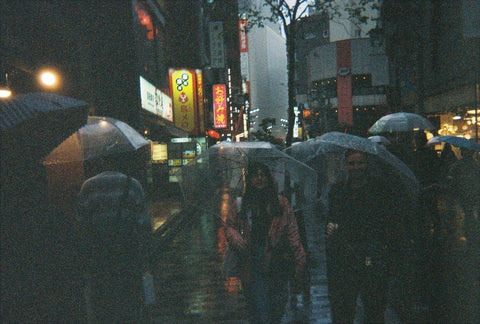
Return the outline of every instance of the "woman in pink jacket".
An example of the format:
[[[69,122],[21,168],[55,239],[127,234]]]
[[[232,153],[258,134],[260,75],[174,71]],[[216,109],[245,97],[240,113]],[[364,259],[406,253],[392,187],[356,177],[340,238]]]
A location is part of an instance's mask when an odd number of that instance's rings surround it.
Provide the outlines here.
[[[253,163],[248,166],[246,177],[246,189],[242,198],[234,202],[226,221],[225,231],[229,248],[235,251],[240,255],[239,276],[243,286],[248,308],[251,323],[280,323],[288,298],[288,282],[293,276],[295,288],[300,286],[300,279],[306,263],[305,251],[301,243],[297,223],[287,198],[278,194],[274,180],[267,166],[259,163]]]

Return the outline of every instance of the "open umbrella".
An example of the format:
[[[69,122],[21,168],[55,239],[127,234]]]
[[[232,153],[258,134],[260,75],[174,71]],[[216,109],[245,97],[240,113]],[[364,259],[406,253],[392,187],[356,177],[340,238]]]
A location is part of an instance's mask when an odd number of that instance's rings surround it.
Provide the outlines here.
[[[430,139],[427,143],[428,145],[432,145],[437,144],[444,142],[456,147],[461,147],[476,151],[480,151],[480,144],[475,142],[475,141],[467,139],[463,137],[453,136],[435,136]]]
[[[308,203],[312,203],[316,194],[316,171],[276,148],[273,144],[266,142],[222,142],[214,145],[176,172],[182,192],[185,203],[193,208],[197,208],[209,213],[218,214],[219,209],[217,205],[220,195],[227,193],[232,198],[241,194],[244,188],[244,173],[249,162],[258,162],[266,164],[270,169],[279,187],[279,191],[288,195],[296,189],[297,199],[291,204],[298,209],[304,208]]]
[[[368,137],[368,139],[376,143],[384,145],[388,145],[392,142],[385,137],[380,135],[376,135]]]
[[[76,194],[84,180],[101,172],[107,163],[110,169],[127,172],[143,182],[142,175],[149,146],[147,140],[128,124],[113,118],[94,116],[89,116],[86,124],[65,140],[44,158],[43,164],[45,165],[48,185],[52,199],[67,207],[75,203]]]
[[[326,202],[328,191],[332,183],[342,180],[346,175],[346,168],[344,164],[344,152],[347,150],[357,150],[367,153],[370,157],[372,174],[386,179],[393,188],[397,188],[404,191],[404,196],[413,199],[419,194],[419,183],[412,171],[399,159],[382,146],[366,138],[339,132],[330,132],[315,138],[315,140],[304,144],[298,144],[297,146],[307,145],[316,147],[316,152],[305,159],[300,155],[295,153],[300,150],[300,146],[296,150],[286,149],[287,153],[300,160],[315,169],[319,175],[321,188],[319,190],[322,194],[322,200]]]
[[[418,114],[405,112],[397,112],[399,113],[394,113],[384,116],[379,119],[373,124],[369,130],[369,134],[393,133],[394,132],[405,132],[417,130],[431,130],[435,129],[432,123],[426,118]]]
[[[83,101],[68,97],[49,93],[36,92],[23,94],[7,99],[0,99],[0,128],[2,144],[2,152],[8,152],[8,156],[14,156],[21,159],[28,158],[33,160],[37,160],[42,158],[80,127],[87,122],[88,110],[88,104]]]
[[[105,157],[121,153],[133,152],[145,146],[150,143],[144,137],[129,125],[117,119],[107,117],[89,116],[87,123],[57,147],[44,159],[44,165],[92,160],[101,157]]]

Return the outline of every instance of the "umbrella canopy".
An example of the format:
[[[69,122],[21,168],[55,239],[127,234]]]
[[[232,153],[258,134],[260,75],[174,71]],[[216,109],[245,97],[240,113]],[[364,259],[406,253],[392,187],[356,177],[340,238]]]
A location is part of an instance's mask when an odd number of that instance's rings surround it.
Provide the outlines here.
[[[308,203],[312,203],[316,195],[317,178],[315,170],[279,150],[269,142],[222,142],[214,145],[176,172],[182,191],[185,203],[208,213],[218,214],[218,196],[227,191],[231,198],[241,194],[244,189],[244,174],[249,162],[259,162],[268,166],[278,185],[279,192],[284,192],[287,196],[296,190],[296,200],[291,203],[297,209],[304,208]]]
[[[319,173],[319,177],[324,180],[319,182],[323,187],[319,189],[322,193],[322,200],[326,201],[329,187],[332,183],[337,182],[345,178],[346,174],[346,168],[344,164],[344,152],[347,150],[356,150],[368,153],[371,161],[370,165],[372,173],[380,177],[384,177],[393,187],[401,188],[409,198],[413,198],[417,196],[419,192],[419,183],[412,171],[399,159],[382,146],[366,138],[339,132],[330,132],[315,138],[315,141],[308,141],[297,145],[302,146],[314,146],[316,149],[314,154],[302,160],[302,155],[297,153],[300,150],[300,146],[294,150],[290,149],[285,150],[287,153],[300,160],[313,168]],[[312,151],[311,147],[306,150]]]
[[[438,144],[444,142],[444,143],[448,143],[453,146],[465,148],[476,151],[480,151],[480,144],[475,142],[475,141],[467,139],[462,137],[452,136],[435,136],[430,139],[427,144],[430,145]]]
[[[376,143],[382,144],[385,145],[389,145],[391,143],[386,137],[379,135],[376,135],[368,137],[368,139]]]
[[[88,104],[83,101],[64,96],[48,93],[37,92],[39,93],[32,93],[22,94],[9,99],[0,99],[0,129],[2,141],[2,151],[8,151],[9,156],[15,155],[21,158],[30,158],[37,160],[42,158],[80,127],[87,122],[88,110]]]
[[[384,116],[379,119],[373,124],[369,130],[370,134],[390,133],[397,132],[405,132],[417,130],[432,130],[436,128],[433,125],[429,120],[422,116],[414,113],[399,112]]]
[[[52,151],[44,160],[44,165],[53,164],[92,160],[100,157],[113,155],[128,152],[133,152],[150,143],[144,137],[129,125],[117,119],[107,117],[91,116],[88,119],[87,124],[82,127]]]

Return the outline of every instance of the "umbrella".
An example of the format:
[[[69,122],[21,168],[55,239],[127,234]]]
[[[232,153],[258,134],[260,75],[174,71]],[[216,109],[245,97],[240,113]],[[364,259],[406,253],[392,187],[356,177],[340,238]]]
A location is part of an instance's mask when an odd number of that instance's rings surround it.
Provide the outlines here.
[[[22,159],[29,158],[33,160],[37,160],[42,158],[80,127],[87,122],[88,110],[88,104],[83,101],[68,97],[49,93],[38,92],[22,94],[9,99],[0,99],[0,129],[2,141],[2,151],[8,151],[9,156],[14,155]]]
[[[369,130],[369,134],[374,134],[398,132],[405,132],[417,130],[431,130],[436,129],[429,120],[422,116],[417,114],[404,112],[398,112],[400,113],[395,113],[384,116],[379,119],[373,124]]]
[[[368,137],[368,139],[376,143],[384,145],[389,145],[391,143],[386,137],[379,135],[376,135]]]
[[[56,201],[63,208],[69,208],[75,204],[77,194],[84,180],[102,171],[108,165],[109,169],[122,171],[128,169],[130,174],[138,180],[142,180],[141,176],[145,161],[149,142],[140,134],[130,126],[123,122],[113,118],[94,116],[89,116],[86,124],[65,140],[43,159],[43,164],[45,165],[47,182],[52,201]]]
[[[219,209],[217,205],[221,195],[227,192],[231,198],[242,194],[244,187],[244,172],[249,162],[258,162],[266,164],[270,169],[278,185],[279,192],[284,192],[287,196],[296,189],[296,201],[291,201],[293,206],[300,210],[313,202],[316,195],[316,171],[276,148],[273,144],[266,142],[223,142],[214,145],[176,172],[182,192],[185,203],[193,208],[199,208],[205,212],[217,214]]]
[[[462,137],[452,136],[435,136],[430,139],[427,144],[430,145],[438,144],[444,142],[444,143],[448,143],[453,146],[465,148],[476,151],[480,151],[480,144],[475,142],[475,141],[467,139]]]
[[[44,159],[44,165],[92,160],[101,157],[105,157],[115,155],[121,153],[134,152],[150,143],[145,138],[129,125],[117,119],[107,117],[89,116],[87,123],[57,147]]]
[[[322,200],[326,202],[329,186],[333,183],[345,178],[346,172],[346,168],[344,164],[344,152],[349,149],[361,151],[369,154],[371,162],[371,166],[373,174],[384,178],[394,187],[402,188],[405,192],[406,196],[413,198],[417,196],[419,192],[419,183],[412,171],[399,159],[384,147],[366,138],[339,132],[330,132],[316,138],[313,141],[298,145],[312,146],[316,146],[316,152],[303,160],[300,154],[296,154],[300,149],[299,147],[294,150],[286,149],[287,153],[300,160],[313,168],[319,173],[320,179],[324,179],[327,181],[318,181],[323,186],[320,190],[322,193]]]

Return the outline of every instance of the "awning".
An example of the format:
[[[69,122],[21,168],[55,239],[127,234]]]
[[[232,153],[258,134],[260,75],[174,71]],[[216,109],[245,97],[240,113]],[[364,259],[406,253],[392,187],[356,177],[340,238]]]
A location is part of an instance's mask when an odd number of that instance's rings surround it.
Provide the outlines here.
[[[142,111],[143,114],[146,122],[150,124],[163,129],[164,131],[172,136],[179,137],[188,137],[189,133],[186,131],[176,126],[172,123],[162,118],[150,113],[146,111]]]

